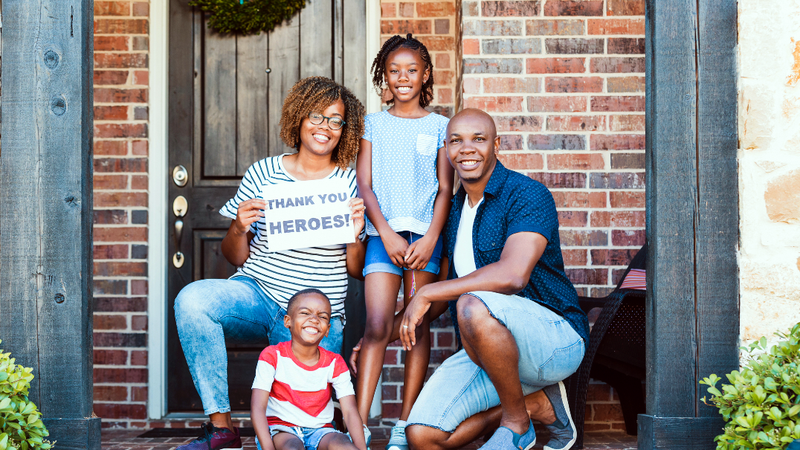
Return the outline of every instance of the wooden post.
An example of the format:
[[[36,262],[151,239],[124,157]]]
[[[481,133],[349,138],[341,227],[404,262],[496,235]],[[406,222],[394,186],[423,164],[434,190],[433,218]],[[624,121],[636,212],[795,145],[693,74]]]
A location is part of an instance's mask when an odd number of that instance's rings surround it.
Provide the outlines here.
[[[0,265],[0,338],[4,349],[11,352],[19,364],[35,368],[30,397],[39,406],[52,440],[57,440],[59,449],[100,449],[100,419],[92,416],[92,138],[93,0],[3,0],[3,87],[2,156],[0,160]]]
[[[716,409],[701,403],[706,390],[697,382],[712,373],[721,375],[738,368],[739,311],[738,267],[736,260],[738,237],[737,106],[736,82],[737,7],[735,2],[720,0],[646,0],[647,102],[647,238],[651,250],[648,255],[647,352],[647,414],[639,416],[638,448],[643,449],[714,449],[713,437],[722,433],[723,422]]]

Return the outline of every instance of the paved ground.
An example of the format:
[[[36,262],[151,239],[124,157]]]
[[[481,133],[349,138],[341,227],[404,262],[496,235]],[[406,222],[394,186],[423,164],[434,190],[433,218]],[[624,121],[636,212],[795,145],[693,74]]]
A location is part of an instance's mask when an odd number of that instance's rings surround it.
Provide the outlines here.
[[[169,450],[191,441],[193,438],[139,438],[139,436],[147,430],[103,430],[102,437],[102,450]],[[586,435],[584,449],[589,450],[603,450],[608,449],[633,450],[637,448],[636,436],[630,436],[622,432],[593,432]],[[253,437],[243,438],[244,448],[248,450],[257,449]],[[541,449],[543,444],[547,442],[547,435],[543,432],[538,434],[538,442],[534,449]],[[376,450],[382,450],[386,442],[385,440],[376,440],[370,447]],[[483,443],[479,441],[463,448],[465,450],[476,450]]]

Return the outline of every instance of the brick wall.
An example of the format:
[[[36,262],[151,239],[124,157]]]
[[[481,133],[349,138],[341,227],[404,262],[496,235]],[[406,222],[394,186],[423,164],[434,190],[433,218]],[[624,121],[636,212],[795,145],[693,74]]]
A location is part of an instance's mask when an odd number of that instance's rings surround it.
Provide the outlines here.
[[[94,412],[103,419],[103,426],[144,426],[146,418],[147,382],[147,305],[148,137],[148,32],[149,2],[125,0],[107,1],[96,0],[94,4],[95,23],[94,92],[94,400]]]
[[[645,200],[644,183],[645,115],[644,0],[581,0],[485,1],[463,0],[463,106],[483,109],[493,115],[501,135],[501,162],[543,183],[553,192],[559,214],[562,247],[568,274],[581,295],[602,296],[612,289],[630,259],[645,240]],[[621,428],[621,414],[612,390],[601,383],[590,387],[587,428]]]

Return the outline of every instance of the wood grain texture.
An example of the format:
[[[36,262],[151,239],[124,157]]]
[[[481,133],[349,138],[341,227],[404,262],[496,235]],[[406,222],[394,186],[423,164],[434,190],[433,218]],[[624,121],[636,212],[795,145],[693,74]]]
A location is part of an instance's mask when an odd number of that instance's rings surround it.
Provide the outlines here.
[[[647,188],[647,238],[651,250],[648,254],[647,351],[647,412],[652,415],[674,417],[693,417],[696,412],[697,319],[695,313],[695,244],[698,213],[696,101],[696,4],[693,0],[647,1],[647,150],[646,178]]]
[[[739,368],[739,298],[737,250],[739,235],[737,153],[737,68],[736,64],[737,10],[735,3],[722,0],[700,0],[699,5],[699,31],[698,84],[700,94],[698,104],[698,134],[699,216],[696,241],[697,253],[698,377],[702,378],[712,373],[720,375]],[[699,401],[706,393],[706,388],[700,387],[697,399],[699,416],[718,417],[718,410]]]
[[[300,78],[300,57],[299,53],[300,37],[300,17],[296,16],[274,29],[269,38],[269,66],[272,70],[269,76],[270,89],[269,104],[269,156],[279,155],[290,150],[283,142],[280,137],[280,120],[283,102],[289,90]]]
[[[204,153],[203,164],[203,176],[208,177],[235,177],[237,173],[236,167],[237,139],[237,78],[237,38],[215,32],[205,24],[203,35],[204,42],[203,69],[203,105],[202,112],[204,119],[203,127],[204,141],[204,148],[213,150]]]
[[[362,0],[345,0],[342,6],[344,19],[343,40],[343,84],[351,90],[355,96],[364,102],[366,101],[368,80],[367,79],[367,69],[368,63],[375,55],[366,55],[366,3]]]
[[[253,36],[243,36],[237,37],[236,90],[236,153],[235,157],[236,169],[234,174],[237,178],[241,178],[252,164],[268,155],[268,124],[270,118],[268,114],[269,76],[265,71],[267,67],[268,45],[268,34],[261,33]]]
[[[712,450],[717,448],[713,438],[722,433],[724,422],[720,416],[714,417],[659,417],[648,415],[638,415],[638,450],[671,450],[675,449],[696,450]]]
[[[710,449],[715,447],[713,437],[721,433],[722,423],[716,410],[699,401],[705,391],[697,382],[711,373],[722,375],[738,367],[739,293],[736,253],[738,230],[736,52],[736,4],[721,0],[648,0],[646,4],[647,116],[647,238],[651,249],[647,263],[648,280],[647,415],[639,415],[639,449]]]
[[[57,445],[59,450],[101,450],[101,418],[52,419],[46,417],[42,419],[50,434],[48,438],[52,441],[57,440]]]
[[[333,60],[335,56],[331,50],[332,46],[333,22],[333,0],[307,0],[305,8],[301,10],[299,19],[300,23],[300,78],[311,76],[324,76],[333,79]]]
[[[5,0],[4,5],[4,54],[2,71],[4,114],[2,126],[3,156],[0,160],[0,197],[3,205],[0,223],[0,327],[4,350],[11,352],[19,364],[33,367],[35,376],[30,393],[45,417],[52,419],[71,419],[92,417],[92,102],[93,5],[91,0]],[[85,432],[99,423],[98,419],[86,421],[71,433]],[[99,434],[81,448],[99,448]],[[68,440],[67,434],[51,433],[51,439]]]

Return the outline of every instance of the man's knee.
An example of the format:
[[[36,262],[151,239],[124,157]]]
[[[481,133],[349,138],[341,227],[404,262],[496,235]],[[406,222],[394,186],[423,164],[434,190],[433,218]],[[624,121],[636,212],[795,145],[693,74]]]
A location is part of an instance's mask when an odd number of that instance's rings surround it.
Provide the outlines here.
[[[446,440],[443,436],[444,432],[440,430],[422,425],[410,425],[405,428],[406,437],[412,449],[418,450],[429,449],[435,449],[442,448],[442,444]]]
[[[457,305],[458,321],[460,326],[467,325],[477,321],[485,320],[487,317],[491,317],[485,304],[478,298],[470,294],[463,294],[458,298]]]

